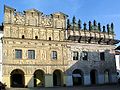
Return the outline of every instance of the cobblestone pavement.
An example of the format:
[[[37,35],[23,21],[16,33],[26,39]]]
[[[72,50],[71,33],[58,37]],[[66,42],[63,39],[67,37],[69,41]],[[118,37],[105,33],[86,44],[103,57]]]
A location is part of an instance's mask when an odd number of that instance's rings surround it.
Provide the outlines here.
[[[6,90],[120,90],[120,85],[102,85],[100,86],[82,86],[76,87],[78,86],[74,87],[60,87],[46,88],[41,87],[33,88],[11,88]]]

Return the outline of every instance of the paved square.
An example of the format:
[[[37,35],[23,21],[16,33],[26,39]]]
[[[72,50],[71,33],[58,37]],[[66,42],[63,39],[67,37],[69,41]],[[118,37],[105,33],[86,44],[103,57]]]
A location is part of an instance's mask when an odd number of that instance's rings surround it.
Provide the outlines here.
[[[86,86],[72,87],[59,87],[45,88],[41,87],[33,88],[11,88],[6,90],[120,90],[120,85],[103,85],[101,86]]]

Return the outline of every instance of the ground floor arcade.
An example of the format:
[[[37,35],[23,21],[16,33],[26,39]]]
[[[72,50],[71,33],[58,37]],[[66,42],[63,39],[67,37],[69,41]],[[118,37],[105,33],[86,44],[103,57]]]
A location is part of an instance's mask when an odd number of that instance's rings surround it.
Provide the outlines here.
[[[93,69],[88,73],[90,74],[87,74],[81,70],[80,69],[76,69],[71,72],[71,74],[67,74],[58,69],[54,70],[53,73],[49,74],[45,74],[45,72],[43,70],[39,69],[34,72],[30,75],[26,75],[23,70],[19,69],[15,69],[9,74],[11,75],[4,75],[3,80],[7,85],[9,87],[46,87],[63,86],[77,86],[84,85],[99,84],[114,83],[116,82],[115,78],[115,74],[111,74],[109,70],[105,70],[102,74],[97,71],[98,70]]]

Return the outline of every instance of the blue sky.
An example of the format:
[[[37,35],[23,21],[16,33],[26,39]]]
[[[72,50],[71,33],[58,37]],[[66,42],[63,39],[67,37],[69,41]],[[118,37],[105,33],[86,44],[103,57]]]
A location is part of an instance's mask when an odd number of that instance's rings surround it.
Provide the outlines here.
[[[74,16],[76,16],[77,19],[81,19],[82,21],[82,23],[92,21],[95,19],[97,22],[101,22],[102,25],[107,25],[109,22],[109,25],[112,21],[114,23],[116,38],[116,39],[120,39],[120,32],[119,28],[120,24],[120,0],[0,0],[0,8],[1,6],[0,13],[0,23],[3,22],[3,19],[4,5],[7,5],[16,9],[18,10],[16,11],[25,11],[23,10],[34,8],[44,13],[45,14],[49,14],[60,11],[70,16],[68,17],[71,18]]]

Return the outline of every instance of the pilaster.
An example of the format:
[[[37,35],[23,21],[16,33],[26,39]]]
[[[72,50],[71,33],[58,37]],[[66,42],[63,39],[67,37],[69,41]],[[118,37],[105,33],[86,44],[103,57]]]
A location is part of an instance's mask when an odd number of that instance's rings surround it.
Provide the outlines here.
[[[46,74],[45,77],[45,87],[53,87],[53,76],[50,74]]]
[[[25,75],[25,86],[32,87],[34,87],[34,79],[33,75]]]

